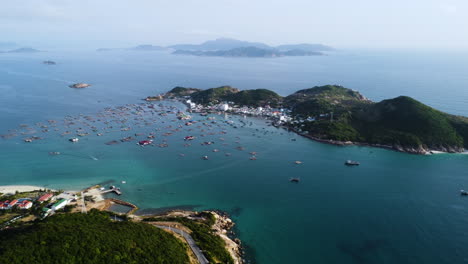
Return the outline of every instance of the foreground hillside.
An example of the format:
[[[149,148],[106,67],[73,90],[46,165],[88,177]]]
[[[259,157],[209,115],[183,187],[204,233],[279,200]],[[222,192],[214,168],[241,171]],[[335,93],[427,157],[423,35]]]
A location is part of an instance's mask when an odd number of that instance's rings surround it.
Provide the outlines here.
[[[372,102],[357,91],[334,85],[327,85],[298,91],[286,97],[282,97],[272,91],[266,89],[248,90],[241,91],[230,86],[226,86],[204,90],[180,87],[167,93],[172,97],[183,96],[189,97],[194,103],[206,105],[228,102],[234,105],[254,107],[265,106],[290,108],[292,120],[284,124],[302,134],[317,140],[338,144],[349,144],[354,143],[375,145],[402,151],[421,154],[434,150],[449,152],[461,152],[468,147],[468,119],[463,117],[455,116],[439,111],[409,97],[403,96],[378,102]]]
[[[86,214],[77,213],[73,214],[61,214],[50,217],[43,221],[24,228],[1,231],[0,250],[0,263],[18,264],[31,263],[37,264],[62,263],[84,263],[88,264],[97,263],[133,263],[137,264],[150,263],[189,263],[184,244],[168,233],[162,230],[146,224],[126,221],[118,222],[111,221],[108,214],[94,210]]]

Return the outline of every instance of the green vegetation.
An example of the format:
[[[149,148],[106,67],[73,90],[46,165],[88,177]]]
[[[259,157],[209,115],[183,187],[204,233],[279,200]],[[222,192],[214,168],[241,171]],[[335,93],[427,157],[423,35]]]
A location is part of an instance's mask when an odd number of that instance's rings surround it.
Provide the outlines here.
[[[334,122],[328,119],[315,122],[309,122],[304,125],[303,130],[307,131],[312,135],[327,139],[362,142],[374,144],[381,144],[414,152],[422,152],[426,149],[434,149],[452,152],[458,152],[468,145],[468,123],[466,119],[452,116],[434,109],[408,97],[401,96],[396,98],[376,103],[350,105],[347,109],[341,107],[342,111],[334,109]]]
[[[210,263],[219,263],[228,264],[233,263],[233,260],[229,253],[226,249],[224,240],[223,240],[213,232],[211,228],[215,221],[214,216],[210,213],[206,212],[202,212],[199,216],[205,218],[205,221],[195,221],[182,217],[153,217],[144,219],[144,221],[164,221],[177,222],[182,224],[187,227],[192,231],[191,235],[197,244],[203,251]]]
[[[257,89],[253,90],[245,90],[225,96],[223,99],[225,101],[229,101],[241,106],[250,106],[257,107],[262,106],[269,105],[273,107],[279,106],[281,103],[282,97],[276,93],[270,90],[264,89]]]
[[[284,98],[284,104],[291,109],[295,115],[311,115],[313,116],[333,112],[338,116],[359,107],[363,107],[371,102],[364,97],[359,92],[348,89],[341,86],[333,85],[327,85],[325,86],[320,86],[298,91]]]
[[[423,104],[409,97],[402,96],[376,103],[372,102],[356,91],[337,85],[324,85],[298,91],[286,97],[282,97],[275,93],[266,89],[248,90],[240,91],[229,86],[225,86],[191,93],[190,98],[196,103],[206,105],[229,101],[237,105],[255,107],[269,105],[273,107],[285,107],[291,109],[293,117],[297,120],[305,120],[311,116],[311,121],[288,124],[292,127],[305,131],[310,135],[320,139],[357,142],[384,145],[400,150],[416,153],[422,153],[429,149],[440,150],[450,152],[459,152],[468,147],[468,118],[446,114]]]
[[[230,86],[220,86],[222,87],[212,88],[208,89],[197,92],[191,94],[191,98],[193,102],[200,104],[205,104],[218,103],[226,100],[226,96],[227,97],[239,92],[239,90]]]
[[[201,91],[201,89],[191,88],[179,87],[179,86],[174,88],[167,93],[166,92],[166,97],[179,97],[188,96],[192,94],[193,93]]]
[[[60,263],[132,263],[136,264],[165,263],[172,264],[189,262],[185,245],[167,232],[146,224],[123,221],[113,223],[107,213],[92,210],[87,214],[76,213],[72,214],[58,214],[26,227],[1,231],[0,250],[0,263],[18,264],[31,263],[39,264]]]
[[[0,210],[0,225],[10,220],[19,215],[20,215],[19,213],[10,211],[10,210],[8,211],[4,210]]]
[[[267,105],[277,106],[281,105],[282,97],[273,91],[266,89],[260,89],[239,91],[238,89],[230,86],[220,86],[222,87],[212,88],[205,90],[190,88],[177,87],[168,92],[166,95],[173,96],[185,96],[189,95],[192,101],[199,104],[214,104],[226,101],[232,102],[238,105],[254,106],[255,107]]]

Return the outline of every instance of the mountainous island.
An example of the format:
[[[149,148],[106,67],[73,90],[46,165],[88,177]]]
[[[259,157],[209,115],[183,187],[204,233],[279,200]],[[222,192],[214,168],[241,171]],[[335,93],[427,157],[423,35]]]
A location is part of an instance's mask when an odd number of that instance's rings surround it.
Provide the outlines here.
[[[315,56],[326,55],[326,53],[335,50],[331,47],[320,44],[309,44],[305,43],[299,44],[290,44],[275,46],[271,46],[264,43],[245,41],[227,38],[220,38],[218,39],[206,41],[200,44],[179,44],[167,46],[167,47],[148,44],[140,45],[125,49],[100,48],[95,51],[100,52],[118,50],[143,51],[164,51],[171,50],[172,54],[179,55],[207,56],[226,57],[273,57],[296,56]]]
[[[302,44],[282,45],[274,47],[263,43],[255,42],[251,42],[225,38],[221,38],[219,39],[207,41],[201,44],[181,44],[169,46],[169,48],[175,49],[174,54],[183,55],[206,56],[233,57],[272,57],[295,56],[310,56],[325,55],[323,51],[332,51],[334,48],[319,44]]]
[[[161,46],[157,46],[148,44],[143,44],[145,45],[139,45],[135,47],[129,49],[131,50],[140,51],[159,51],[166,50],[166,48]]]
[[[284,126],[312,139],[323,142],[342,145],[349,145],[353,144],[377,146],[404,152],[419,154],[426,154],[432,151],[454,152],[463,152],[468,146],[468,118],[460,116],[451,115],[437,110],[407,96],[403,96],[378,102],[373,102],[356,91],[338,85],[325,85],[298,91],[290,95],[283,97],[268,89],[240,90],[229,86],[225,86],[204,90],[193,88],[177,87],[165,94],[165,98],[178,98],[189,101],[191,109],[202,111],[219,111],[221,105],[234,113],[258,115],[271,117],[279,125]]]
[[[206,51],[177,50],[172,54],[181,55],[208,56],[227,57],[272,57],[295,56],[311,56],[324,55],[323,53],[314,51],[307,51],[296,49],[292,50],[282,51],[275,49],[266,49],[255,47],[242,47],[228,50]]]

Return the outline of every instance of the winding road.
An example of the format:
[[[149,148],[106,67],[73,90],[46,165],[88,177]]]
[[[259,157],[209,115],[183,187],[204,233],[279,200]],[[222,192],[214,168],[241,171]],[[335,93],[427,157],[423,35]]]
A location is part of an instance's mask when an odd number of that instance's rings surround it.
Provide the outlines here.
[[[192,237],[186,232],[182,230],[175,228],[166,226],[158,225],[154,225],[157,227],[164,229],[170,230],[178,234],[183,236],[189,245],[191,249],[196,256],[200,264],[208,264],[209,262],[202,252],[201,250],[196,244]]]

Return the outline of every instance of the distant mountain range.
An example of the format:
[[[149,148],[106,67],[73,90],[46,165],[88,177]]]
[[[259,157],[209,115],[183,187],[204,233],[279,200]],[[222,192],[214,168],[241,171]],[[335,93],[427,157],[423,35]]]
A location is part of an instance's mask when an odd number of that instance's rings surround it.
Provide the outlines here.
[[[330,51],[335,50],[331,47],[320,44],[294,44],[275,46],[271,46],[263,43],[243,41],[234,39],[226,38],[219,38],[219,39],[207,41],[201,44],[180,44],[169,46],[167,47],[179,50],[193,50],[204,51],[225,50],[229,50],[237,48],[250,47],[254,47],[262,49],[270,49],[274,50],[276,49],[282,51],[293,50],[316,51],[314,52],[323,51]]]
[[[295,56],[311,56],[324,55],[323,53],[315,51],[311,51],[299,50],[298,49],[283,51],[276,49],[265,48],[261,48],[251,46],[247,47],[243,47],[235,48],[227,50],[203,51],[195,50],[176,50],[173,54],[185,55],[204,56],[234,57],[272,57]]]
[[[218,39],[206,41],[200,44],[178,44],[165,47],[147,44],[125,49],[117,49],[101,48],[96,50],[99,51],[123,50],[142,51],[155,51],[174,50],[173,54],[183,55],[206,56],[235,57],[272,57],[295,56],[310,56],[325,55],[324,52],[329,52],[334,50],[332,47],[321,44],[309,44],[305,43],[299,44],[288,44],[276,46],[271,46],[264,43],[245,41],[227,38],[220,38]]]
[[[251,42],[225,38],[221,38],[219,39],[207,41],[201,44],[193,45],[195,44],[181,44],[169,46],[169,48],[175,49],[174,54],[184,55],[207,56],[234,57],[272,57],[295,56],[307,56],[326,55],[322,52],[335,50],[331,47],[320,44],[292,44],[276,46],[270,46],[266,44],[257,42]]]

